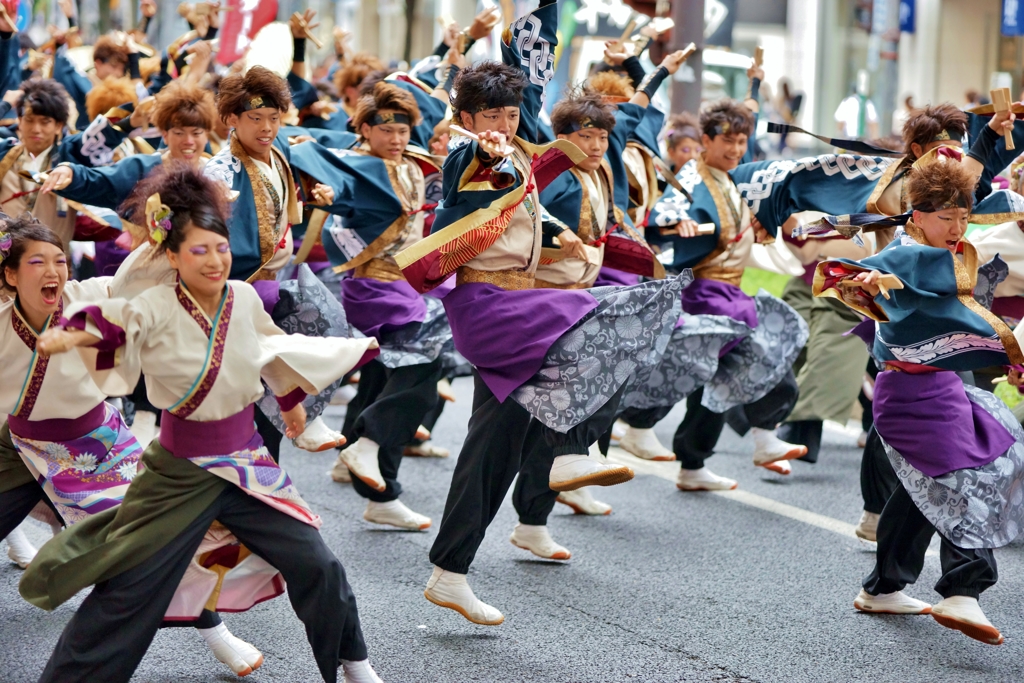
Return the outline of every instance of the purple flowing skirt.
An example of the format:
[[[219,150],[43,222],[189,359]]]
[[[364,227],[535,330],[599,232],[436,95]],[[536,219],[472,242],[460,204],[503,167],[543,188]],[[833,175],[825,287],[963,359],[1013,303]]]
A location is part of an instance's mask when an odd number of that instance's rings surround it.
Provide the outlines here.
[[[456,349],[473,365],[498,400],[503,401],[540,369],[550,348],[558,339],[598,306],[597,300],[586,291],[549,289],[508,291],[487,283],[468,283],[457,287],[443,298]]]
[[[418,293],[404,280],[392,282],[383,282],[368,278],[353,278],[342,280],[342,300],[349,323],[365,335],[380,338],[381,333],[396,330],[411,323],[422,323],[426,316],[427,308],[422,296]]]
[[[746,325],[752,329],[758,326],[757,306],[753,298],[744,293],[739,287],[720,281],[708,279],[696,279],[690,286],[683,290],[682,297],[683,312],[693,315],[716,315],[727,316]],[[738,344],[739,340],[724,345],[720,352],[723,357]]]
[[[918,508],[943,536],[961,548],[996,548],[1011,543],[1024,529],[1024,430],[1003,402],[989,392],[963,385],[955,373],[947,371],[920,375],[884,371],[876,381],[874,402],[876,425],[884,448],[898,478]]]

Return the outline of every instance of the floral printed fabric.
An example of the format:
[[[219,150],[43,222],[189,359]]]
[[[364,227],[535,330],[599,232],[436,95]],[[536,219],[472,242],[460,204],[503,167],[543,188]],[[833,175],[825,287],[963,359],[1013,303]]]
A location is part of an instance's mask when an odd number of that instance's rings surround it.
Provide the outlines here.
[[[313,512],[299,494],[289,476],[274,460],[264,445],[257,432],[244,449],[233,453],[222,455],[193,457],[188,460],[210,473],[231,483],[270,506],[318,529],[323,521]]]
[[[736,406],[748,404],[762,398],[783,379],[808,339],[808,325],[794,309],[779,299],[762,290],[754,297],[757,308],[758,324],[752,333],[720,359],[715,375],[706,383],[702,401],[703,406],[716,413],[724,413]]]
[[[273,311],[274,322],[286,333],[323,337],[353,337],[340,301],[310,269],[304,264],[298,268],[297,279],[280,282],[280,298]],[[324,411],[334,393],[344,382],[343,377],[316,396],[307,396],[303,402],[308,420],[315,419]],[[271,391],[266,387],[264,397],[258,401],[258,407],[277,429],[284,434],[285,428],[278,404]]]
[[[589,290],[599,305],[551,346],[541,368],[533,377],[512,393],[511,397],[546,426],[563,434],[594,414],[640,369],[657,365],[663,357],[681,312],[681,290],[692,281],[692,272],[687,270],[676,279],[652,281],[629,287],[602,287]]]
[[[964,385],[968,398],[994,416],[1017,440],[1005,453],[983,467],[959,469],[935,478],[928,477],[914,467],[896,450],[883,440],[883,445],[899,479],[919,509],[941,534],[958,547],[974,549],[1003,547],[1015,539],[1024,526],[1024,430],[1002,401],[989,392]]]
[[[107,404],[103,424],[84,436],[70,441],[54,442],[23,439],[12,433],[12,441],[29,469],[35,476],[65,522],[70,525],[96,513],[118,506],[121,502],[129,485],[135,476],[143,450],[121,418],[120,412]]]
[[[721,348],[730,342],[750,335],[752,330],[748,325],[726,316],[684,314],[672,333],[670,342],[659,364],[642,367],[630,381],[622,400],[620,408],[630,408],[643,409],[673,406],[703,385],[714,376],[718,368]]]
[[[395,330],[382,332],[379,336],[380,353],[377,359],[387,367],[392,368],[409,366],[433,362],[443,353],[454,352],[451,330],[442,301],[427,295],[424,299],[426,306],[426,314],[422,323],[412,323]]]

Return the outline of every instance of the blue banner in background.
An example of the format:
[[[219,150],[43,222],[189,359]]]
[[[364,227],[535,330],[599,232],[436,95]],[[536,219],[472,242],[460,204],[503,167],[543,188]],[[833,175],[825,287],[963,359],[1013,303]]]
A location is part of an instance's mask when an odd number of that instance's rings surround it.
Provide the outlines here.
[[[20,0],[18,7],[17,16],[15,21],[16,27],[19,32],[23,32],[27,30],[31,22],[32,16],[32,0]]]
[[[1024,35],[1024,0],[1003,0],[1002,7],[1001,32],[1005,36],[1019,36]]]
[[[916,0],[900,0],[899,15],[900,31],[907,33],[915,33],[916,25]]]

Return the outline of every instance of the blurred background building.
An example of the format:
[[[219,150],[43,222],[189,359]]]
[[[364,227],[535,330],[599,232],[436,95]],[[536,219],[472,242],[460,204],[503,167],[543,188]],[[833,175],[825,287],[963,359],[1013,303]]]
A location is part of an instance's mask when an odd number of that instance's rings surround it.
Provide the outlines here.
[[[636,10],[676,18],[676,25],[662,48],[675,48],[696,37],[702,48],[700,63],[677,74],[672,101],[691,103],[724,95],[743,96],[747,87],[744,69],[756,46],[763,46],[766,81],[762,95],[770,96],[769,113],[779,114],[780,79],[788,80],[789,104],[799,103],[794,122],[819,133],[838,134],[836,114],[844,100],[860,115],[855,127],[865,135],[885,136],[900,123],[908,96],[914,106],[945,100],[966,107],[971,90],[986,96],[991,87],[1008,86],[1019,96],[1024,71],[1024,0],[624,0],[570,0],[560,0],[562,39],[554,89],[585,76],[591,63],[601,60],[602,40],[618,37]],[[310,7],[317,10],[325,49],[311,55],[309,63],[331,59],[331,30],[335,24],[352,33],[352,46],[399,64],[430,54],[441,36],[440,17],[450,17],[467,26],[477,12],[494,2],[483,0],[223,0],[236,11],[268,3],[277,5],[277,17],[284,20],[294,11]],[[108,28],[134,25],[139,20],[136,0],[78,0],[79,15],[87,39]],[[47,39],[46,25],[63,23],[54,0],[21,0],[24,25],[40,43]],[[187,29],[174,1],[163,0],[150,32],[153,44],[164,45]],[[476,57],[497,55],[497,33],[474,46]],[[536,4],[536,0],[503,0],[507,11],[523,13]],[[694,25],[692,17],[704,17],[703,26]],[[875,117],[862,114],[868,107]]]

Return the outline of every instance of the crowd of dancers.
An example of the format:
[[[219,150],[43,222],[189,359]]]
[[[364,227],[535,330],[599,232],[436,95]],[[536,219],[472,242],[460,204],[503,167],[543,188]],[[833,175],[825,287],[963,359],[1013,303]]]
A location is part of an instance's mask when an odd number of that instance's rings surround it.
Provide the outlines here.
[[[1024,143],[1023,108],[928,106],[910,112],[899,144],[820,138],[839,151],[796,159],[756,160],[761,67],[752,59],[747,99],[706,102],[696,116],[659,110],[663,83],[683,66],[689,51],[666,53],[654,67],[646,52],[654,34],[607,44],[603,64],[546,107],[556,54],[559,14],[554,0],[517,19],[486,10],[465,30],[449,24],[435,53],[401,72],[350,48],[338,32],[330,70],[314,79],[305,58],[313,11],[291,16],[293,60],[283,74],[248,57],[226,67],[214,64],[218,6],[182,6],[192,30],[152,57],[143,57],[146,29],[100,36],[86,71],[70,57],[78,37],[71,3],[61,3],[71,25],[40,51],[0,17],[0,254],[0,410],[0,532],[22,568],[21,596],[46,611],[91,588],[54,647],[40,681],[129,681],[160,627],[195,627],[218,660],[243,677],[264,663],[258,648],[232,635],[219,616],[288,593],[324,681],[376,682],[346,571],[318,532],[321,521],[277,462],[285,437],[305,451],[340,451],[329,476],[366,499],[365,521],[415,531],[434,523],[401,502],[400,466],[404,456],[448,457],[430,438],[456,377],[473,377],[472,413],[424,575],[426,600],[484,626],[502,624],[503,612],[476,597],[467,578],[478,547],[514,482],[512,544],[545,559],[569,560],[572,552],[552,538],[546,521],[558,501],[587,516],[611,513],[592,488],[628,482],[633,469],[606,458],[611,441],[640,459],[679,462],[677,486],[682,492],[735,489],[739,484],[707,467],[726,425],[753,438],[752,466],[793,477],[792,461],[817,462],[825,420],[847,423],[858,400],[863,407],[862,513],[856,535],[877,545],[877,561],[853,605],[866,612],[924,614],[983,643],[1003,642],[977,601],[997,577],[994,552],[1024,530],[1024,434],[1019,417],[991,392],[994,381],[1020,386],[1024,369],[1024,201],[1012,140]],[[934,532],[941,536],[941,601],[933,605],[902,593],[920,574]],[[790,276],[781,298],[739,287],[749,266]],[[30,516],[49,523],[54,536],[37,551],[19,526]],[[652,430],[681,401],[687,408],[668,448]],[[472,44],[497,40],[502,60],[466,60]],[[331,402],[348,404],[338,431],[321,416]],[[806,131],[773,122],[768,130],[785,136]]]

